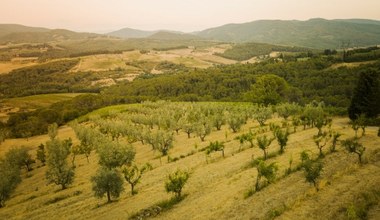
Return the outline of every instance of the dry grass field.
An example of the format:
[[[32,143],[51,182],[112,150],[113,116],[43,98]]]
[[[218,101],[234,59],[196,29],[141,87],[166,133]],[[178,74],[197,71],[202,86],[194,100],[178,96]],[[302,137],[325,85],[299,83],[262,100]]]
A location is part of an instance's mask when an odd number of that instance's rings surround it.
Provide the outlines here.
[[[311,137],[317,133],[316,127],[304,130],[300,125],[296,133],[290,135],[285,153],[268,159],[268,162],[276,162],[279,168],[277,181],[246,199],[244,194],[254,186],[257,173],[256,168],[250,168],[248,165],[252,158],[262,157],[262,152],[259,148],[246,146],[239,152],[239,142],[233,139],[238,135],[259,127],[258,122],[250,120],[238,133],[232,133],[228,126],[223,126],[221,131],[213,131],[202,143],[198,137],[187,138],[187,133],[181,132],[175,136],[174,146],[169,152],[171,157],[185,156],[177,161],[168,163],[165,157],[160,161],[158,152],[152,151],[151,146],[133,143],[137,153],[135,160],[137,164],[152,163],[153,169],[142,176],[141,183],[137,185],[138,194],[131,197],[129,185],[125,184],[125,190],[117,201],[107,204],[105,199],[96,199],[93,195],[90,179],[98,168],[96,152],[91,153],[89,164],[84,156],[77,157],[74,183],[67,190],[61,190],[58,186],[46,184],[45,174],[46,168],[37,163],[30,173],[22,172],[22,181],[4,208],[0,208],[0,219],[126,219],[131,215],[141,210],[168,199],[172,196],[165,192],[164,183],[168,174],[179,168],[189,171],[192,175],[184,188],[185,199],[169,210],[158,215],[156,219],[273,219],[276,215],[278,219],[347,219],[347,208],[356,203],[356,198],[364,193],[380,192],[380,139],[377,135],[377,127],[368,127],[366,135],[359,140],[366,148],[363,165],[359,165],[356,156],[348,153],[339,145],[336,153],[327,154],[323,160],[324,168],[320,182],[320,189],[318,193],[313,186],[306,182],[303,171],[296,171],[287,176],[283,176],[289,165],[289,159],[292,158],[294,167],[300,163],[299,153],[308,149],[316,158],[318,150]],[[9,139],[0,145],[0,156],[12,147],[24,145],[30,149],[30,153],[34,156],[38,145],[48,140],[47,134],[26,139]],[[225,158],[218,152],[213,153],[206,163],[205,152],[197,152],[211,141],[225,141]],[[347,118],[334,118],[332,128],[342,133],[341,139],[351,137],[355,134],[349,126]],[[70,137],[77,143],[73,130],[66,125],[59,129],[58,137],[62,139]],[[378,203],[369,210],[369,219],[380,219],[380,207]],[[269,147],[269,153],[278,151],[279,146],[275,140]],[[280,123],[281,119],[275,117],[268,122]],[[328,145],[323,151],[328,152]],[[273,135],[268,130],[267,135]],[[195,153],[187,156],[191,152]]]
[[[37,61],[37,58],[14,58],[10,61],[0,61],[0,74],[4,74],[9,72],[15,69],[24,68],[22,67],[27,67],[39,64]]]
[[[178,64],[182,64],[188,67],[195,68],[206,68],[218,64],[232,64],[237,62],[235,61],[224,58],[214,55],[215,52],[221,53],[225,51],[230,45],[219,45],[211,47],[206,47],[199,49],[193,48],[175,49],[164,51],[151,50],[147,53],[141,53],[137,50],[124,52],[121,54],[113,54],[93,55],[82,57],[80,62],[73,70],[73,72],[82,71],[103,71],[119,69],[123,69],[127,73],[131,74],[144,72],[144,68],[129,65],[125,63],[144,62],[152,67],[149,68],[154,70],[154,66],[161,62],[166,61],[172,62]]]

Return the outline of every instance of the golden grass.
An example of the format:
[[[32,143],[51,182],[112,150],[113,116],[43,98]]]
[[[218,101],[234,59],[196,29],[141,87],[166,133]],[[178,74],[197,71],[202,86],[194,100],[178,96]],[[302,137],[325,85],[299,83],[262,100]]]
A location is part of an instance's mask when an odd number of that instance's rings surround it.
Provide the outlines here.
[[[362,61],[364,62],[359,62],[343,63],[334,64],[329,68],[333,69],[337,69],[341,67],[353,68],[357,67],[361,65],[372,64],[370,63],[374,63],[377,61]]]
[[[36,62],[36,58],[15,58],[11,60],[13,61],[5,62],[0,62],[0,74],[3,74],[8,73],[13,70],[25,67],[27,67],[39,64],[40,63]]]
[[[156,64],[163,61],[168,61],[194,68],[207,68],[216,64],[234,64],[236,61],[214,55],[214,53],[221,53],[231,46],[228,44],[223,45],[219,45],[212,47],[204,47],[200,49],[189,48],[168,50],[169,51],[156,51],[152,50],[148,53],[142,54],[137,50],[125,52],[121,54],[111,54],[93,55],[81,57],[80,63],[72,69],[73,72],[84,71],[104,71],[118,69],[123,69],[127,73],[132,74],[144,71],[144,70],[134,66],[126,65],[126,62],[144,61]]]
[[[192,137],[188,139],[186,134],[182,132],[175,136],[174,148],[169,151],[170,157],[178,157],[200,149],[208,145],[210,141],[225,141],[226,151],[226,158],[222,158],[219,152],[213,153],[207,164],[204,152],[199,152],[168,164],[166,158],[158,159],[158,153],[151,150],[151,146],[134,143],[137,152],[136,161],[139,165],[149,161],[155,168],[143,176],[140,184],[136,187],[139,192],[136,196],[130,196],[129,186],[125,184],[126,190],[118,201],[105,205],[106,199],[100,200],[94,198],[91,189],[90,177],[94,174],[98,166],[95,152],[91,154],[89,165],[83,155],[77,158],[76,178],[73,185],[66,190],[60,191],[58,186],[47,185],[44,177],[45,167],[37,168],[31,172],[31,177],[27,178],[24,172],[22,182],[4,208],[0,209],[0,219],[125,219],[130,215],[171,197],[164,191],[164,182],[168,174],[179,168],[191,171],[191,176],[183,192],[189,195],[172,209],[159,215],[157,219],[266,219],[277,210],[281,210],[280,219],[329,219],[333,218],[344,219],[345,214],[342,209],[346,203],[351,202],[354,195],[369,188],[377,187],[380,182],[380,171],[378,167],[380,163],[380,142],[377,136],[377,128],[371,127],[367,129],[367,134],[361,141],[367,149],[365,156],[368,163],[361,166],[356,164],[357,158],[353,155],[349,155],[340,148],[338,153],[327,155],[324,161],[325,167],[321,183],[321,190],[317,193],[312,186],[306,183],[302,171],[296,172],[272,184],[244,200],[244,193],[253,186],[256,176],[256,168],[246,168],[247,163],[254,157],[262,156],[262,151],[256,147],[252,148],[245,146],[245,150],[238,152],[239,144],[234,137],[258,126],[257,122],[250,121],[237,133],[231,133],[227,126],[223,126],[221,131],[215,131],[207,137],[205,142],[201,142],[198,137]],[[294,158],[293,167],[299,163],[299,153],[303,150],[310,150],[316,157],[317,149],[311,138],[318,132],[316,128],[303,130],[299,126],[297,134],[291,134],[285,153],[268,160],[278,164],[280,177],[288,166],[289,157]],[[39,144],[44,142],[48,139],[46,134],[28,139],[6,140],[0,147],[0,155],[4,154],[10,147],[24,145],[30,148],[33,155]],[[333,128],[344,134],[342,138],[354,136],[352,130],[348,128],[348,119],[342,118],[335,118],[333,122]],[[76,141],[72,129],[66,126],[59,129],[59,138],[66,138],[71,137]],[[274,141],[270,147],[269,153],[278,151],[279,145]],[[273,118],[271,122],[280,122],[279,118]],[[371,216],[378,216],[379,212],[373,212]]]

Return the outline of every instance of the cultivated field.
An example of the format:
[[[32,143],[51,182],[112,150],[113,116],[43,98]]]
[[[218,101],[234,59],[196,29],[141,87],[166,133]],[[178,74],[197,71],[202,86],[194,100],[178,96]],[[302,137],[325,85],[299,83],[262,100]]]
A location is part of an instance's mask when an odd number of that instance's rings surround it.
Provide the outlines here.
[[[0,121],[5,122],[8,118],[10,113],[13,113],[21,111],[31,111],[40,108],[47,107],[54,103],[71,99],[76,96],[80,95],[82,93],[62,93],[58,94],[46,94],[31,96],[22,97],[2,99],[0,102]]]
[[[255,110],[247,103],[239,107],[229,104],[221,104],[203,103],[199,104],[179,103],[173,108],[186,109],[183,118],[190,109],[203,109],[197,106],[222,106],[227,115],[236,110],[242,114],[249,112],[253,113],[236,133],[232,132],[228,124],[223,125],[220,130],[213,128],[211,134],[207,135],[204,142],[193,132],[190,139],[182,129],[177,135],[174,131],[174,139],[173,148],[169,150],[170,163],[167,156],[161,157],[159,152],[153,150],[149,144],[138,141],[133,143],[136,152],[135,163],[141,165],[148,162],[153,166],[153,170],[146,172],[136,187],[138,194],[131,197],[129,186],[125,183],[125,190],[115,202],[106,203],[106,199],[96,199],[93,194],[90,178],[96,173],[98,157],[93,150],[88,163],[84,155],[77,156],[74,182],[66,191],[55,185],[47,185],[45,178],[46,167],[41,167],[40,162],[34,165],[34,170],[28,173],[22,172],[23,179],[10,200],[6,202],[6,207],[0,209],[0,219],[125,219],[141,210],[146,209],[164,200],[170,199],[172,195],[165,193],[164,185],[167,175],[179,168],[190,172],[190,178],[184,188],[185,198],[171,209],[161,213],[155,218],[162,219],[272,219],[276,217],[280,219],[347,219],[351,208],[361,204],[363,193],[379,196],[380,190],[380,139],[377,135],[377,127],[367,127],[365,136],[360,138],[360,142],[365,146],[364,163],[360,165],[355,155],[347,153],[338,142],[336,153],[329,153],[330,141],[323,150],[326,156],[321,159],[324,167],[319,183],[319,191],[305,181],[304,171],[294,169],[301,163],[300,152],[307,150],[313,159],[318,157],[318,149],[312,138],[318,133],[318,128],[296,126],[296,133],[288,118],[291,133],[284,154],[277,154],[279,147],[275,139],[269,147],[267,163],[275,162],[279,168],[276,181],[250,196],[246,196],[248,191],[252,190],[256,181],[257,169],[251,166],[252,159],[262,157],[263,151],[258,148],[256,141],[252,149],[248,143],[240,144],[236,137],[251,132],[259,136],[274,137],[269,127],[270,123],[281,126],[283,120],[275,112],[263,127],[255,120]],[[109,107],[94,112],[78,121],[83,121],[82,126],[100,128],[108,123],[135,126],[129,120],[145,112],[150,108],[149,103],[143,108],[140,104]],[[4,155],[7,150],[14,146],[27,146],[34,157],[38,145],[49,140],[47,134],[26,139],[9,139],[0,145],[0,155]],[[350,127],[348,118],[336,118],[332,120],[331,129],[342,134],[341,140],[354,136],[354,132]],[[225,146],[223,159],[221,152],[213,152],[207,158],[204,150],[212,140],[223,142]],[[73,130],[67,126],[59,128],[59,139],[72,138],[75,145],[79,143]],[[368,219],[380,219],[380,206],[376,203],[368,210]],[[153,116],[158,113],[165,115],[173,104],[165,104],[152,112]],[[149,132],[156,132],[168,129],[155,124]],[[128,136],[118,137],[119,143],[128,144]],[[292,173],[285,175],[291,158],[292,160]]]
[[[191,48],[167,50],[163,51],[150,50],[148,53],[142,53],[137,50],[124,52],[121,54],[116,54],[94,55],[82,57],[80,62],[77,67],[74,68],[73,71],[102,71],[119,69],[123,69],[129,73],[144,72],[144,66],[139,68],[139,67],[128,65],[126,63],[142,62],[146,65],[150,65],[150,69],[154,69],[154,66],[161,62],[166,61],[172,62],[176,64],[182,64],[188,67],[195,68],[206,68],[216,64],[231,64],[236,63],[236,61],[227,59],[214,55],[215,52],[222,53],[229,45],[220,45],[212,47],[207,47],[199,49]]]

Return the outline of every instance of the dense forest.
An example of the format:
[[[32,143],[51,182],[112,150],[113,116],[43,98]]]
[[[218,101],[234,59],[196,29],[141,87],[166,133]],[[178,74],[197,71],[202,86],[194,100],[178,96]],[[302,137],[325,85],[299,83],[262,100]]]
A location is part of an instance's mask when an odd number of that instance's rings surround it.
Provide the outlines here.
[[[150,99],[168,99],[182,101],[248,101],[246,95],[256,81],[258,77],[267,74],[274,74],[284,79],[290,88],[287,98],[288,101],[294,101],[304,104],[314,100],[326,102],[325,105],[346,108],[349,104],[352,94],[353,88],[357,80],[358,73],[363,69],[373,67],[379,69],[379,63],[365,65],[358,68],[350,68],[346,67],[336,68],[329,68],[332,63],[328,58],[317,58],[312,60],[293,62],[279,62],[273,61],[263,62],[259,64],[240,64],[224,66],[219,66],[203,70],[198,69],[185,72],[167,75],[147,77],[107,88],[102,91],[103,94],[123,98],[138,96]]]
[[[294,52],[305,53],[318,52],[318,50],[309,48],[299,47],[284,46],[276,45],[261,43],[243,43],[241,44],[235,44],[232,48],[228,49],[223,53],[217,53],[216,55],[230,59],[237,60],[241,61],[250,59],[251,58],[257,56],[262,56],[270,54],[272,52]]]

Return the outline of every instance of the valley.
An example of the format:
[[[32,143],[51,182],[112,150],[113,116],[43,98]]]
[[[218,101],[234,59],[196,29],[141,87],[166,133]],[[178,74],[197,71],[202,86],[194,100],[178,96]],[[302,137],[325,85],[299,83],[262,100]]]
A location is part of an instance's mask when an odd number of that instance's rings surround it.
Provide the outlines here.
[[[226,24],[196,31],[179,31],[162,28],[142,30],[127,27],[96,33],[0,23],[0,219],[190,219],[380,219],[380,45],[380,21],[364,19],[332,19],[312,18],[307,20],[259,20],[243,23]]]

